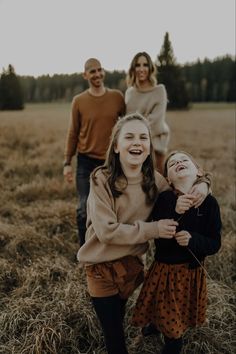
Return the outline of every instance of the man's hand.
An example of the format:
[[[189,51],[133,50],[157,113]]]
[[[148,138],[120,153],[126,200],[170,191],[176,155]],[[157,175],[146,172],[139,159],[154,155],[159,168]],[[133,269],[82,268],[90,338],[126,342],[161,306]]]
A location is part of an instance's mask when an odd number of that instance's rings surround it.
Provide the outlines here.
[[[190,233],[184,230],[182,230],[180,231],[175,234],[175,238],[177,242],[180,246],[188,246],[189,242],[189,241],[191,237]]]
[[[64,166],[63,172],[64,178],[68,183],[72,183],[73,181],[73,174],[72,167],[69,165],[65,165],[67,166]]]
[[[177,222],[172,219],[162,219],[164,220],[160,220],[157,222],[158,230],[158,234],[157,238],[158,238],[172,239],[176,232],[176,227],[178,226],[178,222]]]
[[[203,182],[194,185],[191,189],[189,193],[195,196],[195,200],[193,204],[194,207],[197,208],[200,206],[205,199],[209,192],[209,189],[207,183]]]

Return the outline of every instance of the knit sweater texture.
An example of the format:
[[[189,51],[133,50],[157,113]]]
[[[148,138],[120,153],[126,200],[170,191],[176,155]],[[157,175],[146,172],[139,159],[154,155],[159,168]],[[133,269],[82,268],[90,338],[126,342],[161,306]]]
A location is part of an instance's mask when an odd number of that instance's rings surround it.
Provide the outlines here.
[[[118,198],[114,198],[107,182],[107,178],[101,169],[96,172],[96,185],[91,179],[90,184],[90,191],[87,203],[87,224],[86,241],[84,245],[79,249],[77,257],[80,262],[88,264],[99,263],[118,259],[128,255],[136,256],[140,256],[146,252],[148,248],[148,241],[158,235],[157,222],[146,222],[153,208],[153,204],[149,205],[146,202],[146,196],[141,187],[142,176],[135,178],[129,178],[128,183],[122,194]],[[159,193],[170,188],[164,177],[157,172],[155,174],[157,188]]]
[[[126,113],[131,113],[138,112],[145,116],[149,121],[153,144],[154,150],[160,153],[165,154],[167,151],[170,136],[170,130],[165,120],[166,109],[167,105],[167,95],[165,87],[163,84],[159,84],[147,91],[141,91],[137,88],[132,86],[127,89],[125,95]]]
[[[116,122],[119,116],[124,115],[125,109],[125,105],[123,96],[121,92],[117,90],[106,89],[105,95],[99,96],[94,96],[90,94],[88,90],[74,97],[72,102],[71,117],[67,137],[64,156],[66,161],[69,163],[77,151],[90,157],[103,160],[106,154],[112,129]]]

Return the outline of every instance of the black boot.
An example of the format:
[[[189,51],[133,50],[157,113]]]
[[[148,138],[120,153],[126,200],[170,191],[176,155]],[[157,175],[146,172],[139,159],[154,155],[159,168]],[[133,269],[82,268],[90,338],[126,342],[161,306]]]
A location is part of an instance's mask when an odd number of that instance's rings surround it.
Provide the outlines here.
[[[162,354],[180,354],[183,344],[182,337],[176,339],[172,338],[167,338],[169,337],[164,336],[165,344],[163,349],[161,353]]]
[[[160,333],[160,332],[153,323],[149,323],[149,324],[142,328],[141,331],[143,336],[146,337],[152,335],[159,335]]]
[[[81,248],[85,242],[85,238],[86,230],[85,228],[81,228],[81,226],[78,230],[78,234],[79,244]]]
[[[80,247],[82,247],[85,242],[86,226],[86,219],[85,217],[81,217],[77,211],[77,225],[78,235],[78,239]]]

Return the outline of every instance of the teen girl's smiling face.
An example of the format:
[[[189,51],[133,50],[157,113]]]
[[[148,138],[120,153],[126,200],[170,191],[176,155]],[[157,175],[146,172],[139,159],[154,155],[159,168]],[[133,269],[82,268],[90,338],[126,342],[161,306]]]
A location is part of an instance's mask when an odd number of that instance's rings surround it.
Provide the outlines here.
[[[141,169],[143,163],[146,159],[150,153],[150,138],[148,129],[144,123],[138,120],[132,120],[134,121],[129,121],[124,124],[120,131],[114,151],[119,154],[121,164],[125,171],[128,167],[128,169],[139,168]]]
[[[183,153],[176,153],[170,157],[168,162],[167,163],[167,177],[169,181],[173,184],[178,180],[181,178],[185,177],[190,176],[195,179],[196,178],[197,178],[199,168],[197,167],[189,156]]]

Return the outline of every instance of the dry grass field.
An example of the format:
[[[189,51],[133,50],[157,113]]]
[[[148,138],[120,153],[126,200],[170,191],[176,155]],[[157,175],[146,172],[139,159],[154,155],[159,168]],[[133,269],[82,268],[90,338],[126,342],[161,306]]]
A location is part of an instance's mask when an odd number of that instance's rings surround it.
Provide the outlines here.
[[[104,353],[104,345],[99,325],[90,304],[86,289],[84,271],[78,267],[75,256],[78,248],[76,232],[75,215],[76,200],[74,186],[69,187],[63,182],[62,173],[63,150],[70,108],[69,103],[68,104],[28,105],[24,111],[16,112],[0,112],[0,354],[51,354]],[[221,250],[217,255],[209,257],[206,264],[209,273],[208,282],[209,295],[208,320],[203,327],[188,331],[184,338],[185,347],[182,354],[232,354],[236,352],[235,337],[235,240],[235,211],[236,207],[235,194],[235,105],[196,105],[192,110],[181,112],[168,112],[167,117],[172,132],[170,149],[180,148],[193,154],[205,169],[213,172],[213,191],[221,207],[223,225]],[[129,300],[125,326],[130,354],[148,354],[159,353],[162,346],[162,339],[150,337],[136,342],[138,331],[130,325],[129,320],[137,293]]]

